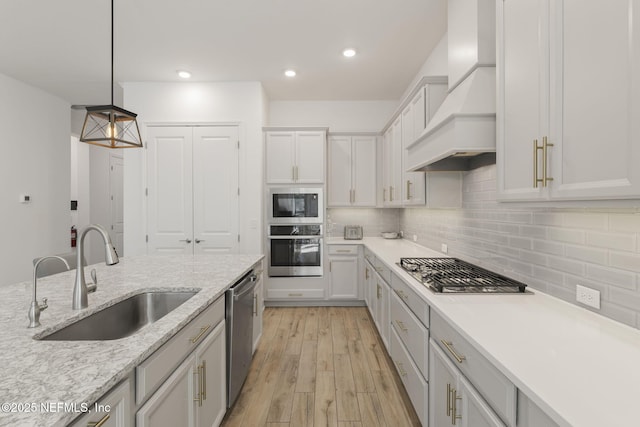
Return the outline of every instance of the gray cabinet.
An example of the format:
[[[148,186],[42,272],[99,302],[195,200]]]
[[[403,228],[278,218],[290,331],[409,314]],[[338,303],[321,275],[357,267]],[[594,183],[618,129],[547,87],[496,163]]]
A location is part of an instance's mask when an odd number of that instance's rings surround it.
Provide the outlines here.
[[[131,427],[134,425],[133,414],[133,393],[132,391],[134,382],[132,378],[127,378],[108,393],[98,400],[95,404],[90,406],[90,411],[71,424],[71,427],[84,427],[99,424],[104,427]]]

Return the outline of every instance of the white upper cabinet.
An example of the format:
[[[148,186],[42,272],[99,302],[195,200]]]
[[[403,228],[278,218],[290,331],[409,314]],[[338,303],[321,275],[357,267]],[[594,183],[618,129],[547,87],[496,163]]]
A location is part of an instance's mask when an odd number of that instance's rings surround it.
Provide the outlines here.
[[[325,131],[267,131],[265,135],[266,177],[267,184],[324,184],[324,169]]]
[[[358,135],[350,136],[334,135],[329,138],[328,169],[328,207],[349,206],[376,207],[376,136]]]
[[[423,86],[405,108],[402,112],[402,150],[403,164],[408,165],[406,145],[414,141],[417,135],[423,130],[426,125],[425,102],[425,89]],[[405,184],[402,189],[402,201],[403,205],[425,205],[425,172],[407,172],[403,170],[403,177],[402,182]]]
[[[631,6],[633,1],[599,2],[595,1],[500,0],[497,4],[498,69],[498,107],[497,140],[498,194],[500,200],[574,200],[640,198],[640,143],[640,75],[637,71],[640,66],[640,10]]]
[[[490,66],[495,64],[495,13],[494,0],[448,0],[448,62],[449,90],[453,89],[478,66]]]

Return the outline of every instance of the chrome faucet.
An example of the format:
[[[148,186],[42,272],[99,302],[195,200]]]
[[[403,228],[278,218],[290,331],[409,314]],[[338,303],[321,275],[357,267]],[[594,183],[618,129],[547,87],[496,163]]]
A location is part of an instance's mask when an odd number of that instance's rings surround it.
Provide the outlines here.
[[[84,238],[89,231],[94,230],[100,234],[105,244],[105,265],[113,265],[118,263],[119,259],[108,233],[101,225],[93,224],[88,226],[82,231],[78,240],[77,249],[77,266],[75,283],[73,293],[72,310],[78,310],[83,309],[88,307],[88,288],[85,280],[83,259],[84,245]]]
[[[47,298],[44,298],[42,304],[38,303],[37,298],[37,274],[38,268],[42,261],[49,259],[57,259],[63,262],[66,266],[68,271],[70,268],[68,262],[63,258],[59,256],[48,256],[40,258],[34,265],[33,280],[33,298],[29,309],[28,316],[30,322],[28,328],[33,328],[38,327],[41,325],[39,321],[40,313],[48,307],[47,302]]]

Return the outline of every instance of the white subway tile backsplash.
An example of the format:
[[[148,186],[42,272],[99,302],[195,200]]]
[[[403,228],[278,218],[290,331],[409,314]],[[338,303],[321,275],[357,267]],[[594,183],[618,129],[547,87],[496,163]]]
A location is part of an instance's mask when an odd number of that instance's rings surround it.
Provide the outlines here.
[[[586,276],[594,280],[615,286],[632,290],[637,289],[637,274],[630,272],[612,268],[595,265],[590,265],[588,264],[586,268]]]
[[[535,204],[519,205],[495,202],[496,174],[495,166],[487,166],[463,174],[463,209],[439,210],[421,208],[387,211],[398,216],[399,227],[409,236],[416,233],[420,244],[439,251],[441,242],[449,244],[449,254],[522,280],[532,288],[542,290],[576,305],[574,284],[581,283],[601,291],[601,309],[593,311],[624,323],[640,328],[640,209],[594,208],[546,208]],[[395,223],[388,215],[385,220],[389,223]]]
[[[640,254],[632,253],[611,251],[609,257],[609,264],[613,267],[636,272],[640,272]]]
[[[569,258],[585,261],[596,264],[605,265],[607,264],[607,251],[603,249],[592,248],[581,246],[569,245],[565,245],[565,255]]]
[[[570,229],[558,227],[549,227],[547,231],[547,238],[551,240],[565,242],[569,243],[582,244],[585,242],[585,231],[581,230]]]
[[[631,233],[623,233],[601,232],[590,231],[586,233],[586,245],[595,246],[604,248],[615,249],[625,251],[635,251],[637,236]]]
[[[609,217],[609,229],[612,231],[616,231],[636,233],[640,233],[640,212],[635,214],[611,214]]]

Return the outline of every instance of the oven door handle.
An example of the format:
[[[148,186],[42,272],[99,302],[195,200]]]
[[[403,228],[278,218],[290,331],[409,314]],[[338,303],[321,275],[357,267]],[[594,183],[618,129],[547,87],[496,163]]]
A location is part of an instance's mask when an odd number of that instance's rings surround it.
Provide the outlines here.
[[[300,240],[304,239],[309,240],[318,240],[318,241],[322,240],[322,236],[314,235],[269,235],[268,237],[269,239],[278,240],[282,239],[293,240]]]

